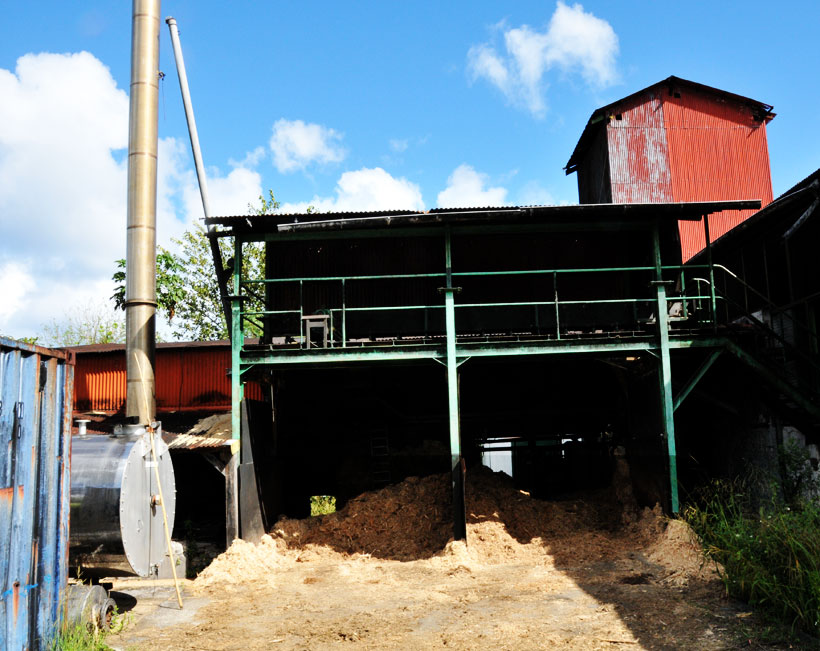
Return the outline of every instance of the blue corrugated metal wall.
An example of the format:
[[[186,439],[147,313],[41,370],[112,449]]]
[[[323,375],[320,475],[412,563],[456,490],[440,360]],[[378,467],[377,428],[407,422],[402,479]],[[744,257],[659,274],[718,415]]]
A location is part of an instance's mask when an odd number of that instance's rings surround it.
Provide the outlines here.
[[[72,361],[66,353],[0,338],[0,582],[0,650],[36,649],[46,645],[53,634],[63,602],[67,578],[70,477],[70,434],[73,375]]]

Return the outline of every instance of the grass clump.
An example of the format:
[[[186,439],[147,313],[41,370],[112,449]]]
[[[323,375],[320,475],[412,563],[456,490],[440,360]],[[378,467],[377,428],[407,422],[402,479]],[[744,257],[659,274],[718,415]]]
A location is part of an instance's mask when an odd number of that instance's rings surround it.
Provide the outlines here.
[[[329,514],[336,512],[336,499],[334,496],[321,495],[317,496],[311,496],[310,500],[311,512],[311,516],[316,516]]]
[[[773,497],[765,507],[753,509],[747,482],[738,481],[728,482],[715,482],[701,497],[696,505],[689,505],[684,512],[684,517],[699,537],[707,556],[718,563],[719,572],[730,595],[748,602],[766,618],[789,626],[792,631],[801,630],[815,637],[820,636],[820,509],[814,501],[797,497],[790,500],[781,496]]]
[[[94,626],[89,626],[85,623],[81,622],[70,625],[64,625],[59,631],[55,637],[48,646],[49,651],[112,651],[110,647],[104,643],[104,639],[107,633]]]

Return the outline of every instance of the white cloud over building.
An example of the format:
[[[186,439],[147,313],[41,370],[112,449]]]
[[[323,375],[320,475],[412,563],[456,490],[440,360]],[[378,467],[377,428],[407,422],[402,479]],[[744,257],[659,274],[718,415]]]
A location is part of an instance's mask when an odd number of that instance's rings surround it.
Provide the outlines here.
[[[547,111],[546,91],[548,87],[547,72],[556,71],[561,75],[578,74],[589,86],[601,88],[617,82],[616,60],[619,50],[618,38],[610,23],[584,10],[581,4],[568,5],[559,1],[547,27],[542,32],[525,25],[509,29],[499,26],[503,33],[504,49],[500,52],[493,44],[485,43],[473,46],[467,53],[467,70],[473,80],[484,79],[500,90],[513,105],[525,108],[536,117],[543,117]]]

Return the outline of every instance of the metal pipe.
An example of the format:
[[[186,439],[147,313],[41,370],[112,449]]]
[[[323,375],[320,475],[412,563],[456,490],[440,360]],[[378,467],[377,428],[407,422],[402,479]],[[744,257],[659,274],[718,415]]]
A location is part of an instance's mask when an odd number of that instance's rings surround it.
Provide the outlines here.
[[[206,219],[211,216],[206,176],[194,115],[177,25],[176,19],[169,16],[166,20],[169,28],[186,118],[204,214]],[[231,324],[231,308],[225,283],[222,279],[224,265],[218,242],[215,238],[209,238],[209,242],[213,261],[215,268],[223,311],[229,336],[232,331]],[[215,231],[215,225],[207,225],[208,232]]]
[[[177,25],[175,18],[168,16],[165,21],[169,28],[176,66],[184,107],[197,176],[204,213],[206,218],[211,216],[207,183],[192,105]]]
[[[154,420],[155,406],[154,355],[155,351],[156,275],[156,222],[157,176],[159,51],[159,28],[160,0],[133,0],[129,131],[126,276],[126,365],[127,385],[126,416],[134,418],[138,424],[147,425]]]

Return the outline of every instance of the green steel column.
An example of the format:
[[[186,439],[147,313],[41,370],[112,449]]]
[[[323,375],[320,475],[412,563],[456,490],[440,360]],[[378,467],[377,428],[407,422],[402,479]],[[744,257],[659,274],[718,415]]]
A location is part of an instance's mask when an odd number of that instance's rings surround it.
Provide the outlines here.
[[[241,429],[241,412],[242,390],[240,356],[244,341],[241,319],[241,297],[242,241],[237,237],[234,242],[234,263],[232,273],[231,319],[231,429],[232,433],[231,446],[231,458],[225,469],[226,489],[226,536],[229,546],[235,538],[240,538],[239,523],[239,499],[238,472]]]
[[[674,416],[673,393],[671,371],[666,288],[662,275],[662,267],[659,228],[657,221],[653,228],[653,241],[655,272],[655,284],[657,295],[657,322],[660,350],[660,364],[659,373],[663,426],[667,444],[669,467],[671,509],[673,513],[679,512],[679,503]]]
[[[456,355],[456,341],[454,295],[455,289],[452,284],[451,231],[449,225],[445,232],[446,272],[445,303],[446,337],[446,358],[449,412],[449,422],[452,480],[454,540],[466,540],[466,508],[464,494],[464,472],[461,449],[459,422],[458,367]]]

